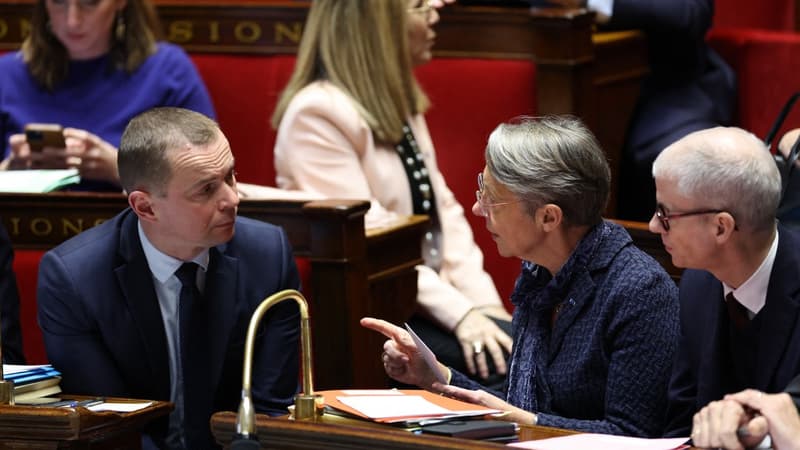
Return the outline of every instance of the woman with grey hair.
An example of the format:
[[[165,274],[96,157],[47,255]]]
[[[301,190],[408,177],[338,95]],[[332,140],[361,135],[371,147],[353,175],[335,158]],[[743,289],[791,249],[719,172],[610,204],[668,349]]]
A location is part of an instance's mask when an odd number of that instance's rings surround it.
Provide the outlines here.
[[[678,335],[677,288],[661,266],[634,246],[625,229],[601,218],[609,195],[610,173],[605,156],[591,132],[576,118],[552,116],[501,124],[491,135],[485,153],[486,167],[478,177],[477,199],[471,211],[484,218],[501,255],[523,259],[522,270],[512,295],[514,332],[506,392],[487,391],[460,373],[439,363],[430,367],[423,362],[413,341],[404,330],[382,321],[364,318],[361,324],[388,336],[382,357],[386,373],[393,378],[466,401],[508,411],[507,420],[583,431],[649,437],[661,435],[669,371]]]

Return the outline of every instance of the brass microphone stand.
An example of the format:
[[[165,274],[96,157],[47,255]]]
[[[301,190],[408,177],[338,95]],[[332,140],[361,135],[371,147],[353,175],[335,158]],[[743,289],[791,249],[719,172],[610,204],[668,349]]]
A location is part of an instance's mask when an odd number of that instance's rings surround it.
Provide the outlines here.
[[[251,393],[252,357],[254,342],[258,326],[263,316],[270,307],[284,300],[291,299],[295,300],[300,308],[301,324],[301,338],[302,392],[295,397],[295,407],[291,418],[302,420],[313,420],[322,415],[324,406],[324,401],[322,396],[314,394],[313,387],[311,343],[311,337],[307,302],[301,293],[295,290],[283,290],[263,300],[256,309],[249,323],[246,339],[243,372],[242,397],[237,416],[236,429],[239,438],[232,443],[232,449],[243,448],[259,448],[248,444],[253,442],[257,443],[255,421],[255,411]]]

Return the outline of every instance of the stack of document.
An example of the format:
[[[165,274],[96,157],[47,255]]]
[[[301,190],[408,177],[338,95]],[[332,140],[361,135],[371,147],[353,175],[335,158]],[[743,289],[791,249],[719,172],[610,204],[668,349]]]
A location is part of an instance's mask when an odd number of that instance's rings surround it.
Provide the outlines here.
[[[336,390],[316,392],[323,395],[327,407],[339,412],[349,415],[382,423],[398,424],[404,426],[417,426],[449,419],[469,417],[477,417],[500,413],[500,410],[467,403],[422,390],[390,390]]]
[[[80,182],[80,177],[77,169],[65,169],[63,170],[12,170],[0,171],[0,192],[27,193],[44,193],[58,190],[64,187]]]
[[[59,385],[61,378],[61,374],[50,365],[19,365],[3,364],[3,372],[4,380],[14,381],[14,397],[16,403],[36,403],[36,399],[45,398],[60,393],[61,389]]]

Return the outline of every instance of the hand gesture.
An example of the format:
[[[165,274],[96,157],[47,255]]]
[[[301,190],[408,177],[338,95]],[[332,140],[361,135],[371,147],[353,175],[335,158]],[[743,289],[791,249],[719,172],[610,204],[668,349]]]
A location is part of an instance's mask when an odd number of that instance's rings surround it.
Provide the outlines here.
[[[378,332],[389,338],[384,344],[384,351],[381,356],[384,368],[388,376],[402,383],[418,386],[428,390],[437,391],[442,385],[436,381],[437,377],[424,361],[415,343],[407,331],[386,321],[372,318],[362,318],[360,322],[364,327]],[[446,379],[450,371],[445,366],[437,362],[437,368]]]

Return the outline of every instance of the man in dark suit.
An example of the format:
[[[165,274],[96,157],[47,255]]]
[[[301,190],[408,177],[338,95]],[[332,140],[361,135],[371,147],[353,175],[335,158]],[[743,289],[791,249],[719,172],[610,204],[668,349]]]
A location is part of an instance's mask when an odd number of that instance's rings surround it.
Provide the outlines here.
[[[145,448],[196,449],[215,448],[208,423],[213,411],[236,410],[240,399],[245,338],[251,315],[264,298],[280,290],[299,288],[299,277],[287,239],[281,228],[236,216],[238,204],[233,156],[227,140],[214,122],[201,114],[178,108],[155,108],[133,119],[124,132],[118,154],[120,177],[131,207],[110,220],[67,241],[46,254],[41,261],[38,291],[39,319],[49,360],[63,374],[62,389],[69,393],[171,400],[176,406],[168,421],[149,428],[143,443]],[[294,302],[282,302],[269,310],[259,328],[253,360],[253,394],[256,411],[283,415],[297,390],[298,369],[299,311]]]
[[[20,322],[20,304],[15,275],[12,268],[13,258],[12,244],[4,227],[0,223],[0,327],[2,342],[2,363],[24,364],[25,360],[23,352]]]
[[[800,236],[776,224],[775,215],[780,195],[780,176],[771,155],[760,140],[742,129],[718,127],[693,133],[665,149],[654,163],[653,170],[657,192],[657,210],[650,222],[650,230],[659,234],[675,266],[689,268],[683,273],[680,289],[681,317],[681,336],[670,382],[667,435],[688,436],[694,414],[710,402],[721,399],[726,394],[752,388],[772,393],[782,391],[800,370]]]
[[[618,217],[630,220],[646,220],[650,217],[655,188],[650,172],[653,161],[664,148],[691,132],[716,126],[731,124],[735,108],[736,84],[735,74],[728,64],[706,44],[705,35],[712,24],[714,0],[682,0],[660,1],[626,0],[548,0],[544,3],[573,7],[586,7],[597,13],[598,21],[606,29],[640,29],[645,34],[650,72],[643,80],[639,97],[625,139],[620,180]],[[612,114],[614,105],[604,105]],[[542,4],[544,0],[530,0]]]

